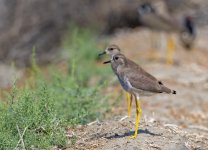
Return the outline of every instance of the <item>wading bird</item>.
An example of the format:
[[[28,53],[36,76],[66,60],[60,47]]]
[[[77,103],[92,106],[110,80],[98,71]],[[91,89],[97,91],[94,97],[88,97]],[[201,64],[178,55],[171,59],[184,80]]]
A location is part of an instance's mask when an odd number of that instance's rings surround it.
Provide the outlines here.
[[[170,89],[163,85],[163,83],[145,71],[138,65],[132,61],[128,59],[122,54],[116,53],[118,54],[113,55],[111,59],[112,60],[106,61],[103,63],[106,64],[111,63],[112,69],[118,78],[119,81],[124,90],[128,93],[130,93],[135,100],[136,106],[136,117],[135,132],[132,138],[136,138],[138,133],[138,129],[140,121],[140,118],[142,110],[140,106],[139,96],[148,96],[159,93],[176,94],[176,91]],[[133,99],[130,99],[130,104],[132,100]],[[113,46],[109,47],[110,48]]]
[[[121,54],[121,52],[120,48],[116,45],[111,45],[107,47],[104,51],[105,52],[100,53],[99,56],[105,55],[105,54],[109,55],[110,59],[113,59],[113,56],[117,54]],[[130,60],[127,57],[126,59],[128,63],[128,65],[129,65],[133,68],[140,70],[140,72],[141,72],[153,80],[157,80],[156,78],[147,72],[139,66],[134,62]],[[128,111],[128,115],[130,118],[131,114],[131,108],[132,102],[131,98],[132,100],[132,95],[130,93],[126,92],[127,99]],[[111,63],[111,65],[112,69],[115,74],[118,72],[116,72],[116,68],[117,66],[113,63]],[[162,84],[162,83],[160,80],[159,82]]]

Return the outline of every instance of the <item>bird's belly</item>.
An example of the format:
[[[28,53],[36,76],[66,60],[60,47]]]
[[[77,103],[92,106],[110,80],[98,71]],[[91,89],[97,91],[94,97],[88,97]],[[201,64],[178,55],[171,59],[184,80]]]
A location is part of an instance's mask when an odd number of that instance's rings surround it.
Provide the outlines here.
[[[130,90],[130,88],[128,84],[124,81],[118,77],[120,83],[124,90],[126,90],[128,93]]]
[[[133,87],[132,91],[136,94],[140,96],[151,96],[155,94],[156,94],[156,93],[148,91],[146,91],[139,89],[134,89]]]

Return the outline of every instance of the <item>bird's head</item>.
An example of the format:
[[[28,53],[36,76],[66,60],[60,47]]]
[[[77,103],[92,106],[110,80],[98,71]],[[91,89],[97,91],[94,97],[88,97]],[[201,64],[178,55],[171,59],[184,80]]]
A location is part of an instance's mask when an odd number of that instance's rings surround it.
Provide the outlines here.
[[[184,19],[184,25],[187,32],[192,35],[195,34],[195,25],[193,19],[193,17],[191,16],[186,16]]]
[[[185,48],[189,50],[190,49],[191,49],[194,43],[196,36],[196,31],[194,22],[192,17],[190,16],[186,16],[184,19],[184,28],[181,33],[180,38],[182,43]]]
[[[139,6],[137,10],[138,10],[139,15],[147,14],[154,13],[156,12],[154,8],[151,4],[152,3],[147,2],[145,3],[144,3],[140,5]]]
[[[126,59],[124,55],[120,54],[117,54],[113,56],[111,60],[104,62],[104,64],[111,63],[115,64],[117,66],[125,66],[126,64]]]
[[[105,54],[107,54],[111,57],[112,57],[117,54],[120,54],[120,48],[116,45],[111,45],[107,47],[104,52],[100,53],[99,56],[101,56]]]

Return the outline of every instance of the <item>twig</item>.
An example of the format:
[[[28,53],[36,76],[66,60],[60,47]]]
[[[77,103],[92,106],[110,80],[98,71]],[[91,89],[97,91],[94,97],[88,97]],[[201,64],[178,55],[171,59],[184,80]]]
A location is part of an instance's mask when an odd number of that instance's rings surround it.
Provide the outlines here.
[[[179,129],[177,125],[173,124],[164,124],[164,127],[168,127],[172,132],[176,133],[180,132],[177,130]]]
[[[127,116],[122,117],[119,121],[120,122],[126,119],[127,118],[129,117]]]
[[[191,150],[191,145],[188,143],[190,142],[186,142],[184,143],[186,148],[189,150]]]
[[[22,134],[21,135],[20,130],[18,126],[19,125],[16,125],[19,135],[20,138],[15,148],[13,149],[16,150],[20,142],[21,142],[22,146],[22,149],[25,150],[26,150],[24,142],[23,137],[26,131],[26,130],[28,127],[25,128]]]
[[[158,145],[154,144],[149,144],[150,147],[158,149],[161,149]]]
[[[208,128],[203,126],[192,125],[187,127],[193,129],[203,130],[207,132],[208,132]]]
[[[95,120],[95,121],[89,123],[86,125],[90,126],[98,122],[99,122],[99,120]]]
[[[179,127],[177,125],[173,124],[164,124],[165,127],[169,127],[177,129]]]
[[[15,148],[13,149],[16,150],[18,146],[21,141],[21,139],[20,139],[17,144]],[[26,127],[23,132],[22,135],[23,137],[25,133],[25,132],[27,128],[28,127]]]

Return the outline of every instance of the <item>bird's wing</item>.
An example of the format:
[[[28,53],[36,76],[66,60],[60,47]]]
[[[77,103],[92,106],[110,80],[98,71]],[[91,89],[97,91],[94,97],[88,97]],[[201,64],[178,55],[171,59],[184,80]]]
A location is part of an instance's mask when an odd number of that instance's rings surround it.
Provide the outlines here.
[[[153,76],[147,72],[141,67],[134,62],[128,59],[130,66],[132,66],[138,70],[143,74],[149,78],[153,80],[158,82],[160,84],[164,84],[160,81],[159,81]]]
[[[158,93],[164,92],[162,90],[162,86],[160,85],[158,81],[153,80],[144,74],[143,74],[137,70],[135,70],[127,68],[128,69],[125,69],[124,77],[127,82],[129,82],[129,83],[133,88],[146,91]]]

